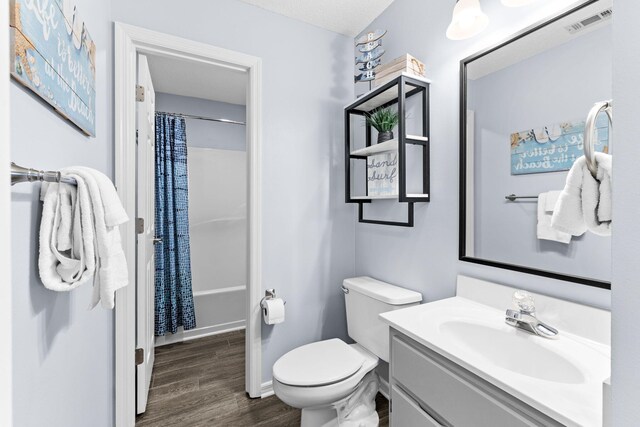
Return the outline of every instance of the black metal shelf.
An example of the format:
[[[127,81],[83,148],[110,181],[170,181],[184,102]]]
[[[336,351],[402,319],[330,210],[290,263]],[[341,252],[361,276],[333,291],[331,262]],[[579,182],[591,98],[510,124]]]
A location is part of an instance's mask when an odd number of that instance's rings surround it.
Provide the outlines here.
[[[366,93],[344,108],[345,125],[345,203],[358,203],[359,222],[384,225],[413,227],[414,219],[414,202],[430,202],[430,160],[429,91],[430,81],[404,73],[395,79]],[[398,150],[398,196],[351,196],[351,160],[366,160],[369,156],[385,152]],[[396,139],[397,148],[391,148],[392,142],[380,143],[386,146],[376,149],[376,144],[372,144],[372,127],[366,123],[365,140],[365,147],[358,150],[351,150],[351,122],[352,116],[363,116],[376,109],[389,107],[397,104],[399,120],[397,129],[398,135]],[[407,203],[407,222],[368,219],[364,219],[364,209],[363,204],[380,199],[395,199],[402,203]],[[407,144],[422,147],[422,194],[407,194]],[[422,135],[408,135],[406,131],[406,100],[414,96],[421,96],[422,118]]]

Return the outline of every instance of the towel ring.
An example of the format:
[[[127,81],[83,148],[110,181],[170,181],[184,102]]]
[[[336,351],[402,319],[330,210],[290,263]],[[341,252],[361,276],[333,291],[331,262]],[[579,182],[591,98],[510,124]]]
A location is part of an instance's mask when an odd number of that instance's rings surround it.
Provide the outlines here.
[[[595,159],[595,144],[593,138],[595,131],[595,126],[597,117],[602,111],[606,112],[609,120],[610,128],[613,128],[612,107],[612,100],[595,103],[587,117],[585,125],[583,147],[587,166],[593,177],[595,178],[597,173],[597,165]]]

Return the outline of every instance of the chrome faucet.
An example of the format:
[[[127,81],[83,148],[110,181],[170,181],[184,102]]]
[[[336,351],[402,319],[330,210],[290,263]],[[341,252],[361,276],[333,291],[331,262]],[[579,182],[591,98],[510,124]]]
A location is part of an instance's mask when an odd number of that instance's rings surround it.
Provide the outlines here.
[[[510,325],[536,335],[547,338],[554,339],[558,337],[559,331],[556,329],[538,320],[535,314],[535,303],[533,298],[529,293],[519,290],[513,294],[513,302],[517,310],[511,309],[507,309],[505,322]]]

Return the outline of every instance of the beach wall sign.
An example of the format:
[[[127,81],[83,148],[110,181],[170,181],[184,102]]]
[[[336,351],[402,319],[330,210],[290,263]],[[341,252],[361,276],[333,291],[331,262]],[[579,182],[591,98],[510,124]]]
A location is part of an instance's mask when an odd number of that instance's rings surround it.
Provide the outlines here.
[[[75,5],[69,0],[10,0],[11,65],[11,74],[16,80],[42,98],[64,117],[74,124],[89,136],[95,136],[95,115],[96,47],[83,21],[79,18]]]
[[[566,122],[518,132],[511,134],[511,174],[515,175],[562,171],[569,170],[577,158],[583,155],[584,131],[585,121],[574,121]],[[607,153],[609,149],[609,134],[608,119],[605,114],[601,114],[596,121],[596,133],[597,137],[594,142],[595,151]]]

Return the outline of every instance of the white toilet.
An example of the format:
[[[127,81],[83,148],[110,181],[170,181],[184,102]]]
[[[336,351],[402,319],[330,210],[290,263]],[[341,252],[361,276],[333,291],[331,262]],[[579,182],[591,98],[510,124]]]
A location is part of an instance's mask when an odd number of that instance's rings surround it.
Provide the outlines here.
[[[343,285],[349,336],[358,343],[350,345],[339,339],[330,339],[301,346],[287,353],[276,361],[273,367],[273,386],[275,394],[288,405],[302,409],[302,427],[355,426],[378,426],[378,418],[375,407],[375,396],[378,390],[378,379],[375,370],[379,359],[389,362],[389,335],[388,326],[378,319],[378,314],[419,304],[422,299],[422,294],[367,277],[344,279]]]

